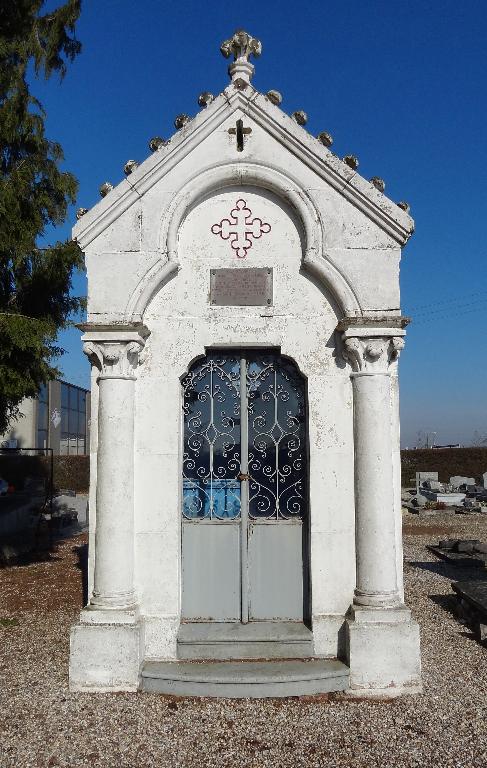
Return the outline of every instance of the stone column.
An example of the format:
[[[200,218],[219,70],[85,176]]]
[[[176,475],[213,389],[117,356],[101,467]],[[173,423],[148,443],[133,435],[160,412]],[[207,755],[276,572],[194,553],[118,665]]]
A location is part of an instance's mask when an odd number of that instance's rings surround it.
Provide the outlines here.
[[[98,376],[98,433],[94,586],[90,606],[94,608],[129,610],[135,607],[134,580],[134,384],[139,353],[143,346],[143,340],[123,339],[85,341],[83,350],[100,372]]]
[[[404,318],[394,317],[377,320],[374,325],[363,318],[352,318],[341,322],[339,328],[342,332],[344,358],[351,364],[352,373],[354,427],[356,543],[356,586],[347,622],[351,691],[363,695],[395,695],[421,690],[419,642],[419,631],[402,599],[402,564],[397,561],[398,544],[401,540],[395,510],[395,454],[397,450],[398,420],[393,412],[391,373],[395,373],[396,362],[404,343]]]
[[[149,332],[139,323],[137,326],[84,326],[84,351],[98,371],[97,455],[93,591],[89,604],[82,612],[79,625],[73,627],[71,638],[70,671],[70,685],[72,690],[135,690],[138,685],[140,644],[137,605],[134,586],[134,438],[135,382],[139,356]]]
[[[356,551],[357,577],[354,601],[355,605],[378,607],[396,606],[400,603],[396,557],[394,506],[392,415],[391,410],[391,383],[389,369],[390,363],[396,359],[404,344],[402,337],[365,337],[345,336],[344,341],[345,354],[354,370],[351,376],[353,388],[354,415],[356,528]]]

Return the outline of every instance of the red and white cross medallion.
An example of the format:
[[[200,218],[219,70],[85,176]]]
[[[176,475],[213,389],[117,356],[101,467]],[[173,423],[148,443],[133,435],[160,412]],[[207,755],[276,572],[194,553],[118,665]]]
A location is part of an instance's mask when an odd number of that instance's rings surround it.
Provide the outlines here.
[[[230,239],[231,247],[236,253],[237,258],[246,258],[248,250],[253,246],[252,238],[259,239],[262,235],[271,231],[271,225],[263,222],[259,217],[251,219],[252,211],[248,208],[245,200],[239,199],[230,213],[230,219],[225,218],[218,224],[214,224],[211,228],[212,233],[219,236],[225,240]]]

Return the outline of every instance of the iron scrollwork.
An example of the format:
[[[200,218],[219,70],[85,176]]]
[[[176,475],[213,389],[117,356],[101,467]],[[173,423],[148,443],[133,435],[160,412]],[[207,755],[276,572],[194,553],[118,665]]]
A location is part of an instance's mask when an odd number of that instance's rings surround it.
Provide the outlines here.
[[[249,435],[249,518],[254,519],[301,519],[304,513],[305,497],[306,442],[305,438],[306,412],[303,380],[292,363],[276,355],[259,355],[249,358],[247,365],[248,427]]]
[[[240,470],[240,360],[228,355],[209,356],[193,366],[183,381],[184,446],[183,457],[183,517],[187,519],[234,519],[240,517],[240,483],[237,477]]]
[[[184,445],[183,462],[183,518],[190,520],[235,520],[241,516],[241,481],[249,482],[248,511],[250,520],[280,520],[303,519],[306,503],[306,410],[304,382],[296,367],[289,361],[276,354],[247,353],[245,357],[246,374],[244,391],[247,404],[248,445],[241,446],[241,361],[235,354],[216,353],[195,364],[183,380]],[[248,473],[241,473],[242,449],[248,458]]]

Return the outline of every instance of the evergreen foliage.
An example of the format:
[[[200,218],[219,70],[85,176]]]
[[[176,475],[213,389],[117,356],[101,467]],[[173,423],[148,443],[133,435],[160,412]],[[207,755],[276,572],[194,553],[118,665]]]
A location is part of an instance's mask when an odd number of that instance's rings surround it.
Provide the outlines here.
[[[60,169],[64,154],[60,145],[46,138],[42,105],[30,92],[28,74],[47,78],[56,73],[62,80],[68,63],[80,52],[81,46],[75,35],[75,24],[81,11],[81,0],[68,0],[61,7],[42,14],[44,0],[2,0],[0,8],[0,434],[6,429],[10,420],[17,414],[20,401],[27,396],[35,396],[42,382],[59,374],[54,361],[63,351],[56,346],[57,333],[82,306],[82,300],[70,295],[73,272],[83,266],[81,252],[75,242],[58,242],[50,248],[38,248],[39,238],[45,234],[48,227],[61,224],[66,220],[68,205],[75,202],[77,182],[73,175]]]

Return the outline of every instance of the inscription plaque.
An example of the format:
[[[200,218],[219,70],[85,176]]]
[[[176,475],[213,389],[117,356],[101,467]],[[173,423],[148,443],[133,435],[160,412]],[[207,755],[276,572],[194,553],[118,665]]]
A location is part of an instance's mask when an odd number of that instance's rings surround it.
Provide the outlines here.
[[[210,303],[215,306],[267,306],[272,305],[273,297],[273,268],[223,268],[221,269],[212,269],[210,273]]]

